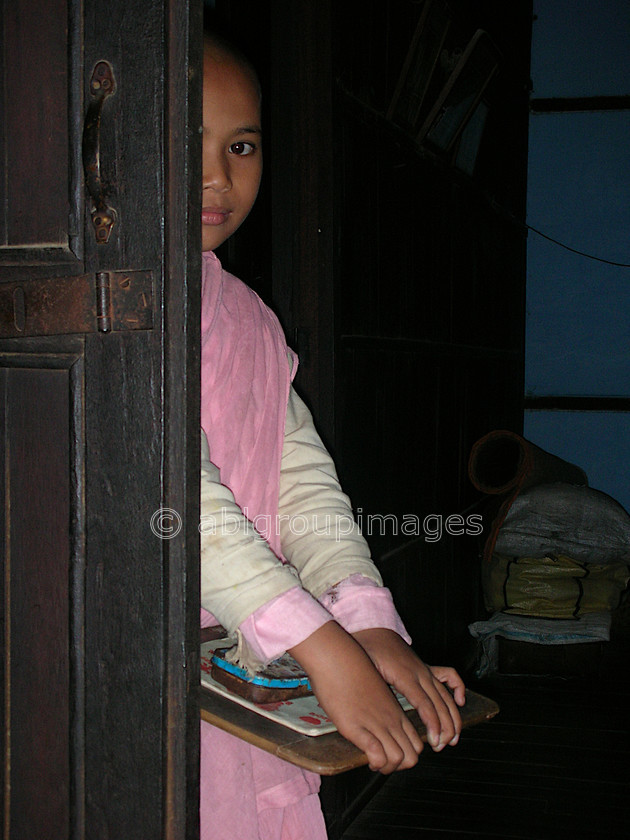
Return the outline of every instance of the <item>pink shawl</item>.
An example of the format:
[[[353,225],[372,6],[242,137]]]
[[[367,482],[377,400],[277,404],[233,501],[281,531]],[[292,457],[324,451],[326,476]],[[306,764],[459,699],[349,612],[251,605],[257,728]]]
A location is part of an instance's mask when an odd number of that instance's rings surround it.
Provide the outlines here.
[[[278,319],[253,291],[238,279],[222,269],[220,262],[211,251],[203,254],[202,292],[201,395],[201,424],[208,438],[211,460],[220,470],[222,483],[232,491],[239,506],[267,540],[277,556],[282,558],[277,528],[264,527],[274,522],[278,511],[279,477],[289,388],[296,366],[296,359],[288,348]]]
[[[288,349],[278,320],[251,289],[224,270],[213,252],[203,253],[202,281],[201,424],[208,438],[211,460],[220,470],[222,483],[230,488],[243,512],[257,525],[261,516],[272,524],[278,511],[280,469],[289,387],[298,362]],[[287,836],[287,820],[293,819],[297,827],[289,836],[323,840],[326,834],[316,794],[319,787],[319,777],[282,761],[210,725],[201,724],[201,840],[232,840],[236,837],[267,837],[274,840]],[[258,527],[278,557],[282,559],[279,537],[273,527],[268,534]],[[215,623],[211,615],[202,609],[202,624]]]

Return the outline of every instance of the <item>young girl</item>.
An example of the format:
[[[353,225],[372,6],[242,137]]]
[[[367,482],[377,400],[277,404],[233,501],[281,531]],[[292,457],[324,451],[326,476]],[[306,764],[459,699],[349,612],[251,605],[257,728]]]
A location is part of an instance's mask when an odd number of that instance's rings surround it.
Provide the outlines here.
[[[409,638],[352,517],[350,502],[340,489],[332,461],[316,433],[308,411],[291,386],[297,365],[275,316],[247,286],[223,270],[213,251],[243,223],[257,196],[262,170],[259,84],[251,66],[231,48],[217,40],[205,38],[203,72],[202,351],[202,624],[220,623],[238,638],[235,659],[251,671],[288,650],[308,673],[317,699],[343,735],[366,753],[371,769],[386,773],[414,766],[423,744],[387,685],[394,685],[418,709],[434,751],[457,742],[461,726],[458,709],[464,702],[464,684],[452,668],[427,667],[409,647]],[[201,840],[322,840],[326,834],[318,796],[319,776],[299,769],[202,722],[201,733]]]

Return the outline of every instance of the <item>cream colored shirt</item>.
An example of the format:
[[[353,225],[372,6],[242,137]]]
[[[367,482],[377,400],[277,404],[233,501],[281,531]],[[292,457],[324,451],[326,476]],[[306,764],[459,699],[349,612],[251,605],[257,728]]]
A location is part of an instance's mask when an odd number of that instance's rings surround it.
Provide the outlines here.
[[[292,387],[289,397],[280,475],[279,512],[276,522],[261,525],[280,529],[282,549],[288,563],[283,564],[237,505],[230,490],[221,483],[219,470],[212,462],[205,435],[201,435],[201,603],[229,632],[234,632],[245,618],[277,596],[296,586],[301,586],[315,598],[319,598],[338,582],[359,573],[382,587],[382,579],[371,558],[368,546],[354,520],[349,499],[341,490],[333,462],[315,429],[310,412]]]

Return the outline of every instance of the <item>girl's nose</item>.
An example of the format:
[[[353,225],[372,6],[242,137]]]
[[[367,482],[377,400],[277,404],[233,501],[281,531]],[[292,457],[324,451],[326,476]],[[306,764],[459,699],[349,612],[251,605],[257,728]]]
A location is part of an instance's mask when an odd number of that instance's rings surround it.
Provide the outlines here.
[[[224,159],[217,158],[211,161],[207,161],[204,166],[203,181],[203,189],[211,189],[217,192],[224,192],[230,190],[232,186],[228,163]]]

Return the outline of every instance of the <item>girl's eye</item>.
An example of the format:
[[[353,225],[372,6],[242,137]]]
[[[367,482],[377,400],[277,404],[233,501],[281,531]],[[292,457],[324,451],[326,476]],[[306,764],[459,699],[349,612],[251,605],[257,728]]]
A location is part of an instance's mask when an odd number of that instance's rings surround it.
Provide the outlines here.
[[[255,145],[251,143],[243,141],[241,141],[232,144],[229,148],[230,153],[234,154],[238,156],[243,156],[252,154],[256,149]]]

